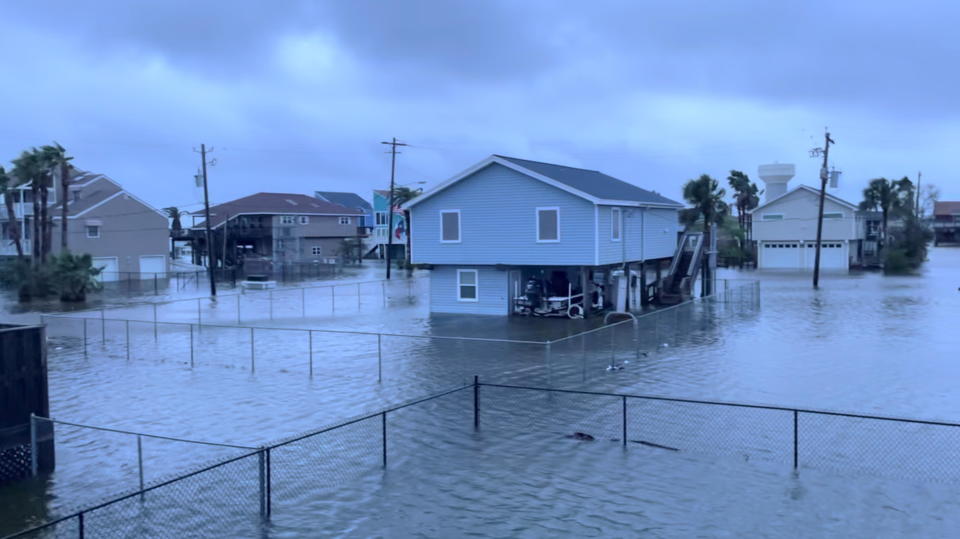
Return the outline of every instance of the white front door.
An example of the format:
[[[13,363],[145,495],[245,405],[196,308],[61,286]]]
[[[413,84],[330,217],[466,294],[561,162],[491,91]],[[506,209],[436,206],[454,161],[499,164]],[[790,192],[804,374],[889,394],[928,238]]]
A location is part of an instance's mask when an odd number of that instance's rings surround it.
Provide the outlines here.
[[[120,280],[118,258],[116,257],[94,257],[92,260],[94,268],[103,268],[97,279],[102,282],[111,282]]]
[[[759,257],[761,269],[798,269],[802,268],[802,254],[799,242],[791,241],[763,241],[760,247],[761,252]]]
[[[166,278],[166,255],[142,255],[139,259],[139,263],[140,279],[152,279],[155,277],[162,278]]]

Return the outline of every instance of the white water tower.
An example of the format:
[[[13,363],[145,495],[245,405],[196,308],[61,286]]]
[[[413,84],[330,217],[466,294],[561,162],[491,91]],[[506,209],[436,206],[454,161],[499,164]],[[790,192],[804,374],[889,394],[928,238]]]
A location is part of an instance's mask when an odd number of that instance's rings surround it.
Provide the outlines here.
[[[795,175],[795,164],[768,164],[758,166],[758,175],[766,183],[765,192],[765,201],[770,201],[786,193],[788,183]]]

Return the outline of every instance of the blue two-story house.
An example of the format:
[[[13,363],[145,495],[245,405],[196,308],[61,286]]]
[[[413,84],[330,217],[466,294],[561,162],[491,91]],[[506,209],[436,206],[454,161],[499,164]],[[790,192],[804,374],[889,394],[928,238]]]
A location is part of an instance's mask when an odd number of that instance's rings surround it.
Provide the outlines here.
[[[642,270],[645,262],[672,258],[677,242],[679,203],[660,195],[596,171],[493,155],[409,202],[413,263],[432,265],[430,303],[432,312],[504,315],[516,311],[517,300],[531,279],[544,283],[544,296],[579,294],[586,298],[611,293],[611,275],[623,269],[628,276],[634,268]],[[598,303],[595,299],[586,299],[586,307]]]

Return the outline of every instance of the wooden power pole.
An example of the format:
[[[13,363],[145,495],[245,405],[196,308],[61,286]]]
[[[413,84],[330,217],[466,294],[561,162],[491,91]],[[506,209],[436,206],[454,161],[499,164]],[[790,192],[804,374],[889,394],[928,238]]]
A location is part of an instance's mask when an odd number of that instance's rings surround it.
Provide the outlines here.
[[[205,241],[208,258],[208,275],[210,283],[210,289],[211,297],[216,297],[215,271],[214,264],[214,249],[212,244],[210,207],[209,203],[208,186],[207,164],[205,144],[201,144],[201,149],[202,175],[204,195],[205,219]]]
[[[395,197],[395,167],[397,151],[397,146],[406,146],[406,144],[398,142],[394,136],[390,142],[381,142],[381,144],[391,145],[391,170],[389,199],[388,216],[388,243],[386,253],[386,278],[388,281],[391,277],[391,263],[393,239],[393,224]]]
[[[829,145],[836,143],[830,138],[829,132],[825,132],[825,144],[822,152],[823,156],[823,163],[820,171],[821,187],[820,193],[815,255],[815,261],[813,279],[813,287],[817,290],[819,283],[819,277],[821,253],[821,246],[823,219],[825,196],[825,192],[829,175],[828,166]]]

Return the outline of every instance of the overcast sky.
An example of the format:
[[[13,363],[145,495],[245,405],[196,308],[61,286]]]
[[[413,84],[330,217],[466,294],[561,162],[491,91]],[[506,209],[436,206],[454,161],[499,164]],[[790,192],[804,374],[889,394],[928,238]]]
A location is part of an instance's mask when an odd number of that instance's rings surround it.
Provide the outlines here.
[[[837,194],[856,202],[870,177],[922,176],[940,187],[944,198],[960,199],[956,162],[960,143],[960,39],[956,38],[960,9],[947,2],[785,2],[724,0],[719,2],[351,1],[334,2],[38,1],[5,0],[0,6],[0,112],[0,163],[5,165],[25,148],[55,140],[66,146],[80,168],[105,173],[153,205],[199,209],[202,195],[193,185],[200,142],[215,147],[216,165],[210,169],[211,197],[217,203],[256,192],[355,191],[369,199],[371,190],[389,185],[389,158],[380,142],[395,137],[410,144],[398,158],[398,184],[442,181],[493,153],[596,169],[679,200],[682,182],[705,172],[725,180],[730,168],[755,176],[759,163],[796,163],[799,176],[791,183],[815,184],[819,164],[807,151],[821,145],[825,125],[836,140],[831,162],[844,172]]]

